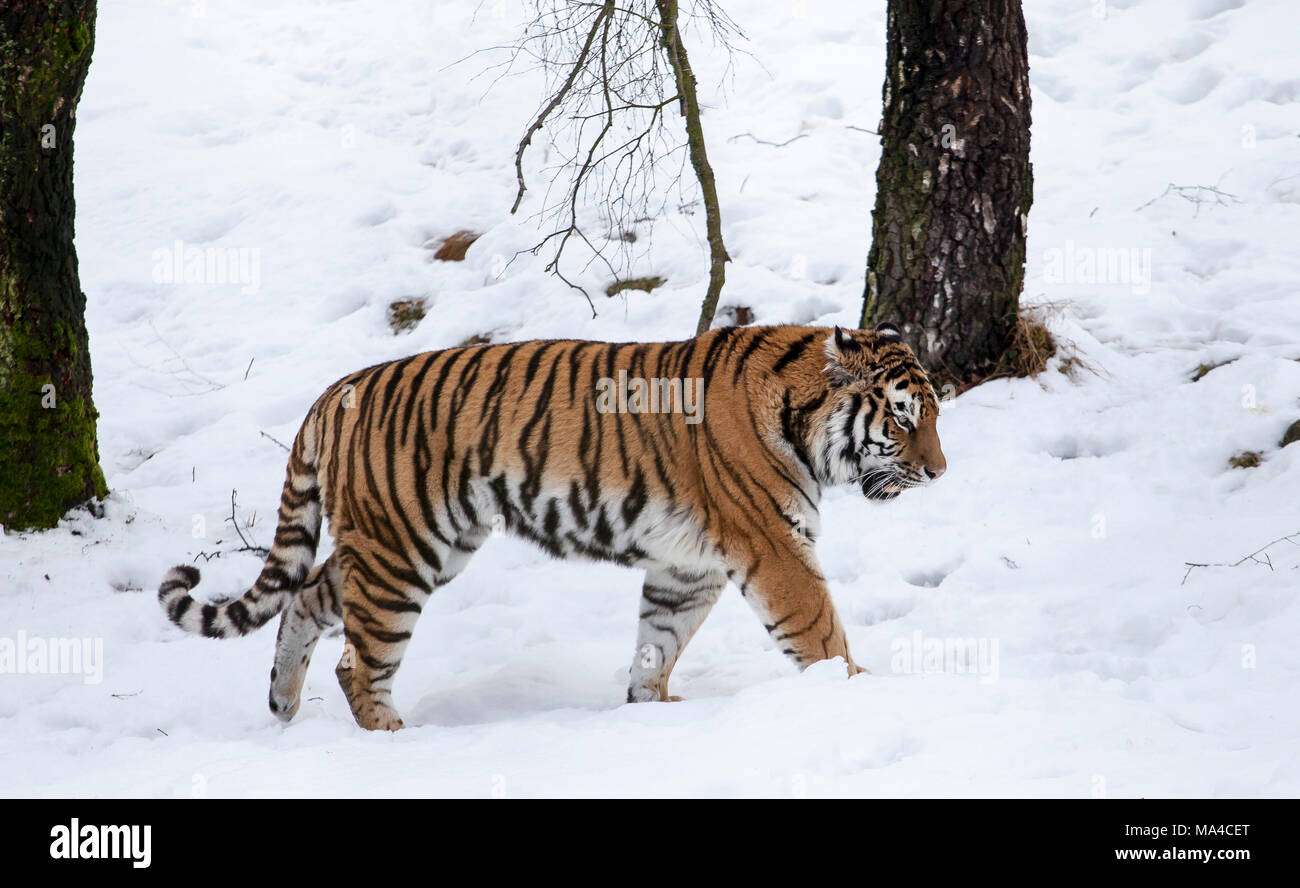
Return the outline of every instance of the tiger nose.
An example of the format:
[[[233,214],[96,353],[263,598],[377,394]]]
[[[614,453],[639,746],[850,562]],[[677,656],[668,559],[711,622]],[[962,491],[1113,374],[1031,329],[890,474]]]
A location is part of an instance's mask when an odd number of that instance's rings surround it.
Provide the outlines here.
[[[924,470],[925,475],[931,480],[937,480],[946,470],[946,466],[940,466],[936,467],[926,466]]]

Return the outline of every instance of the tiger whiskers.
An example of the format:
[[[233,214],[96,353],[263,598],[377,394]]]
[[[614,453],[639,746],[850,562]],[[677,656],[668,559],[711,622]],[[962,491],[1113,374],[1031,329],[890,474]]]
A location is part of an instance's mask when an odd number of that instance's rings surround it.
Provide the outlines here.
[[[868,479],[868,483],[864,488],[864,493],[869,497],[875,497],[891,493],[897,485],[895,476],[891,473],[878,471],[863,473],[862,478]]]
[[[904,490],[922,486],[924,482],[919,479],[903,473],[874,467],[855,476],[848,483],[855,483],[864,482],[862,488],[865,495],[869,498],[889,498],[897,495]]]
[[[871,468],[847,480],[845,483],[856,483],[871,476],[878,476],[883,479],[890,480],[896,479],[901,481],[905,476],[900,474],[886,469],[876,468]]]

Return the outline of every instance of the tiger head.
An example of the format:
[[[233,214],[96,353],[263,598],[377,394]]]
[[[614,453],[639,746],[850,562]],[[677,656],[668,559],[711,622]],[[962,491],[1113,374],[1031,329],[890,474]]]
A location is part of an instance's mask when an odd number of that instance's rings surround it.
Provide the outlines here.
[[[829,393],[821,413],[823,421],[815,450],[821,480],[831,484],[857,483],[868,498],[878,500],[892,499],[904,490],[933,482],[945,472],[946,464],[935,425],[940,406],[928,378],[896,326],[881,323],[874,331],[844,331],[837,327],[825,344]]]

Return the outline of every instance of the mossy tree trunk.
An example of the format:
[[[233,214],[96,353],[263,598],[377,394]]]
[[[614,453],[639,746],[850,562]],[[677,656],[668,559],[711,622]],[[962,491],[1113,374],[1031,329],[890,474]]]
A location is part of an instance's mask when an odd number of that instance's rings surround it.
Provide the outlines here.
[[[925,366],[939,379],[959,383],[978,379],[1000,362],[1011,343],[1023,281],[1027,216],[1033,198],[1030,158],[1030,104],[1026,32],[1020,0],[889,0],[882,142],[862,323],[865,328],[886,320],[898,324]]]
[[[95,410],[91,400],[92,378],[74,238],[73,137],[76,109],[93,50],[96,0],[5,0],[0,5],[0,523],[10,529],[51,528],[68,509],[107,492],[98,457]]]

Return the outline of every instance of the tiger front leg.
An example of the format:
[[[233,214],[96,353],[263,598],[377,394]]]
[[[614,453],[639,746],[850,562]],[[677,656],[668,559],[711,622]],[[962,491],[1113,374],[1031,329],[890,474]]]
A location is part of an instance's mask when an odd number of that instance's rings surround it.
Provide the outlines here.
[[[668,694],[668,678],[682,651],[717,601],[726,583],[726,576],[720,572],[694,572],[664,568],[648,570],[642,590],[636,649],[630,674],[627,702],[669,701],[682,699]]]
[[[803,669],[815,662],[840,657],[846,662],[849,676],[869,671],[854,662],[848,648],[847,638],[822,574],[809,546],[793,543],[775,555],[769,551],[755,556],[742,571],[733,572],[733,578],[740,587],[742,595],[759,617],[777,647]]]

